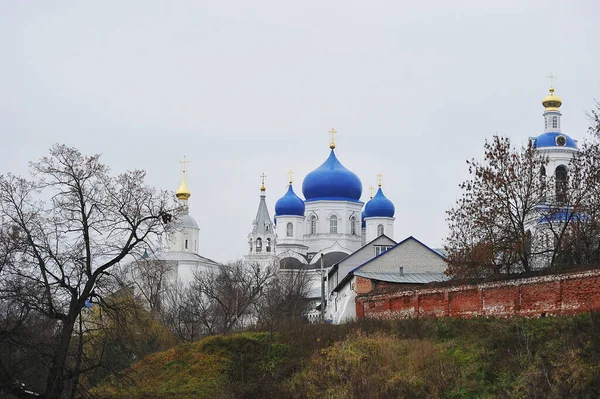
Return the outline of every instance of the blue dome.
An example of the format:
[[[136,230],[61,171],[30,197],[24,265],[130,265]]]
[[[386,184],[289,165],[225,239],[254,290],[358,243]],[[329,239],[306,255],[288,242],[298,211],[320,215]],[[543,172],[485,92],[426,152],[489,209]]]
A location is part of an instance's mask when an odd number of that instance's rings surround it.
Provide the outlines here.
[[[395,208],[393,204],[383,193],[383,192],[380,186],[375,196],[366,204],[365,209],[365,218],[376,217],[393,217],[395,212]]]
[[[577,148],[576,142],[571,138],[567,135],[562,133],[556,132],[547,132],[537,137],[533,138],[533,146],[537,148],[550,147],[558,147]],[[564,145],[559,145],[556,139],[558,136],[562,136],[566,139]]]
[[[303,200],[297,196],[293,190],[291,183],[285,195],[278,200],[275,205],[275,216],[304,216],[305,210],[305,205]]]
[[[362,185],[360,180],[357,175],[344,167],[335,156],[334,150],[331,150],[330,156],[321,166],[307,175],[303,182],[302,190],[307,202],[321,200],[338,200],[356,202],[360,202],[360,198],[362,193]]]

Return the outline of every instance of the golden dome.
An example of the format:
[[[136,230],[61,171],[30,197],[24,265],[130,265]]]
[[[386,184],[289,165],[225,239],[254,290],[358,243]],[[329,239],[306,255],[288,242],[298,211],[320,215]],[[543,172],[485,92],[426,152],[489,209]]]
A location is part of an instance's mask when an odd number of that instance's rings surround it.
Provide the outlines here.
[[[182,181],[180,186],[177,190],[176,193],[176,197],[180,200],[188,200],[191,195],[191,193],[186,184],[186,164],[190,162],[186,160],[188,159],[186,157],[184,154],[184,160],[179,162],[183,165],[182,170]]]
[[[542,103],[546,110],[553,111],[558,111],[558,110],[562,104],[562,99],[558,96],[554,95],[554,88],[550,88],[549,92],[551,93],[547,96],[543,98]]]
[[[188,200],[191,195],[190,191],[187,187],[185,181],[183,177],[180,187],[177,189],[176,193],[176,197],[180,200]]]

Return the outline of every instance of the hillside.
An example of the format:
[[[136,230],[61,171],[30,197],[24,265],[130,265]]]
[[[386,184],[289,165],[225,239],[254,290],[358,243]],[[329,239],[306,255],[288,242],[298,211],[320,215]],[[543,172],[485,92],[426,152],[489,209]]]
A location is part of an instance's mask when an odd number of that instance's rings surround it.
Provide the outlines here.
[[[274,335],[263,332],[253,332],[211,337],[149,356],[137,363],[122,376],[113,376],[101,386],[93,390],[94,397],[107,398],[280,398],[373,398],[386,397],[409,398],[600,398],[600,315],[588,314],[582,316],[532,319],[425,319],[381,322],[371,321],[338,326],[326,325],[294,325]]]

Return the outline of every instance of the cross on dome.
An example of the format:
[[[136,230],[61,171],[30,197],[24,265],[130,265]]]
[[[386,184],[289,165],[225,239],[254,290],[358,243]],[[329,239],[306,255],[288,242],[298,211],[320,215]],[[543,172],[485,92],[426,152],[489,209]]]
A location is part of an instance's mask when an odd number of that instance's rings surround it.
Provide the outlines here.
[[[554,86],[553,82],[557,77],[551,73],[550,74],[546,76],[550,81],[550,85],[552,89]]]
[[[331,136],[330,147],[332,149],[336,148],[335,147],[335,135],[337,132],[333,127],[329,132]]]
[[[378,187],[381,187],[382,185],[382,181],[383,175],[380,173],[377,175]]]

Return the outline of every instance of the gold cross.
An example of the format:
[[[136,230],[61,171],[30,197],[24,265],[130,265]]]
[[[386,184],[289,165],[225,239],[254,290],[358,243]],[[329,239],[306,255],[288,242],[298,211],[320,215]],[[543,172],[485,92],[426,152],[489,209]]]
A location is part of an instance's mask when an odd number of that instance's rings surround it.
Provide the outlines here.
[[[264,191],[265,189],[265,178],[268,177],[264,174],[266,173],[262,173],[260,177],[261,177],[261,190]]]
[[[373,197],[373,193],[374,187],[372,186],[369,187],[370,195],[370,199],[374,198]]]
[[[553,80],[557,78],[558,77],[554,76],[551,72],[550,75],[546,76],[546,77],[550,79],[550,81],[551,85],[550,85],[553,89],[554,84],[553,86]]]
[[[293,174],[292,170],[289,170],[288,175],[289,173],[289,183],[292,184],[292,180]]]
[[[328,132],[332,135],[331,136],[330,148],[333,149],[335,148],[335,134],[338,132],[333,128]]]
[[[178,161],[183,165],[182,168],[182,172],[185,173],[186,171],[186,164],[190,163],[190,161],[187,161],[185,154],[184,157],[183,161]]]
[[[380,172],[377,176],[378,180],[378,186],[381,187],[382,185],[382,178],[383,176]]]

